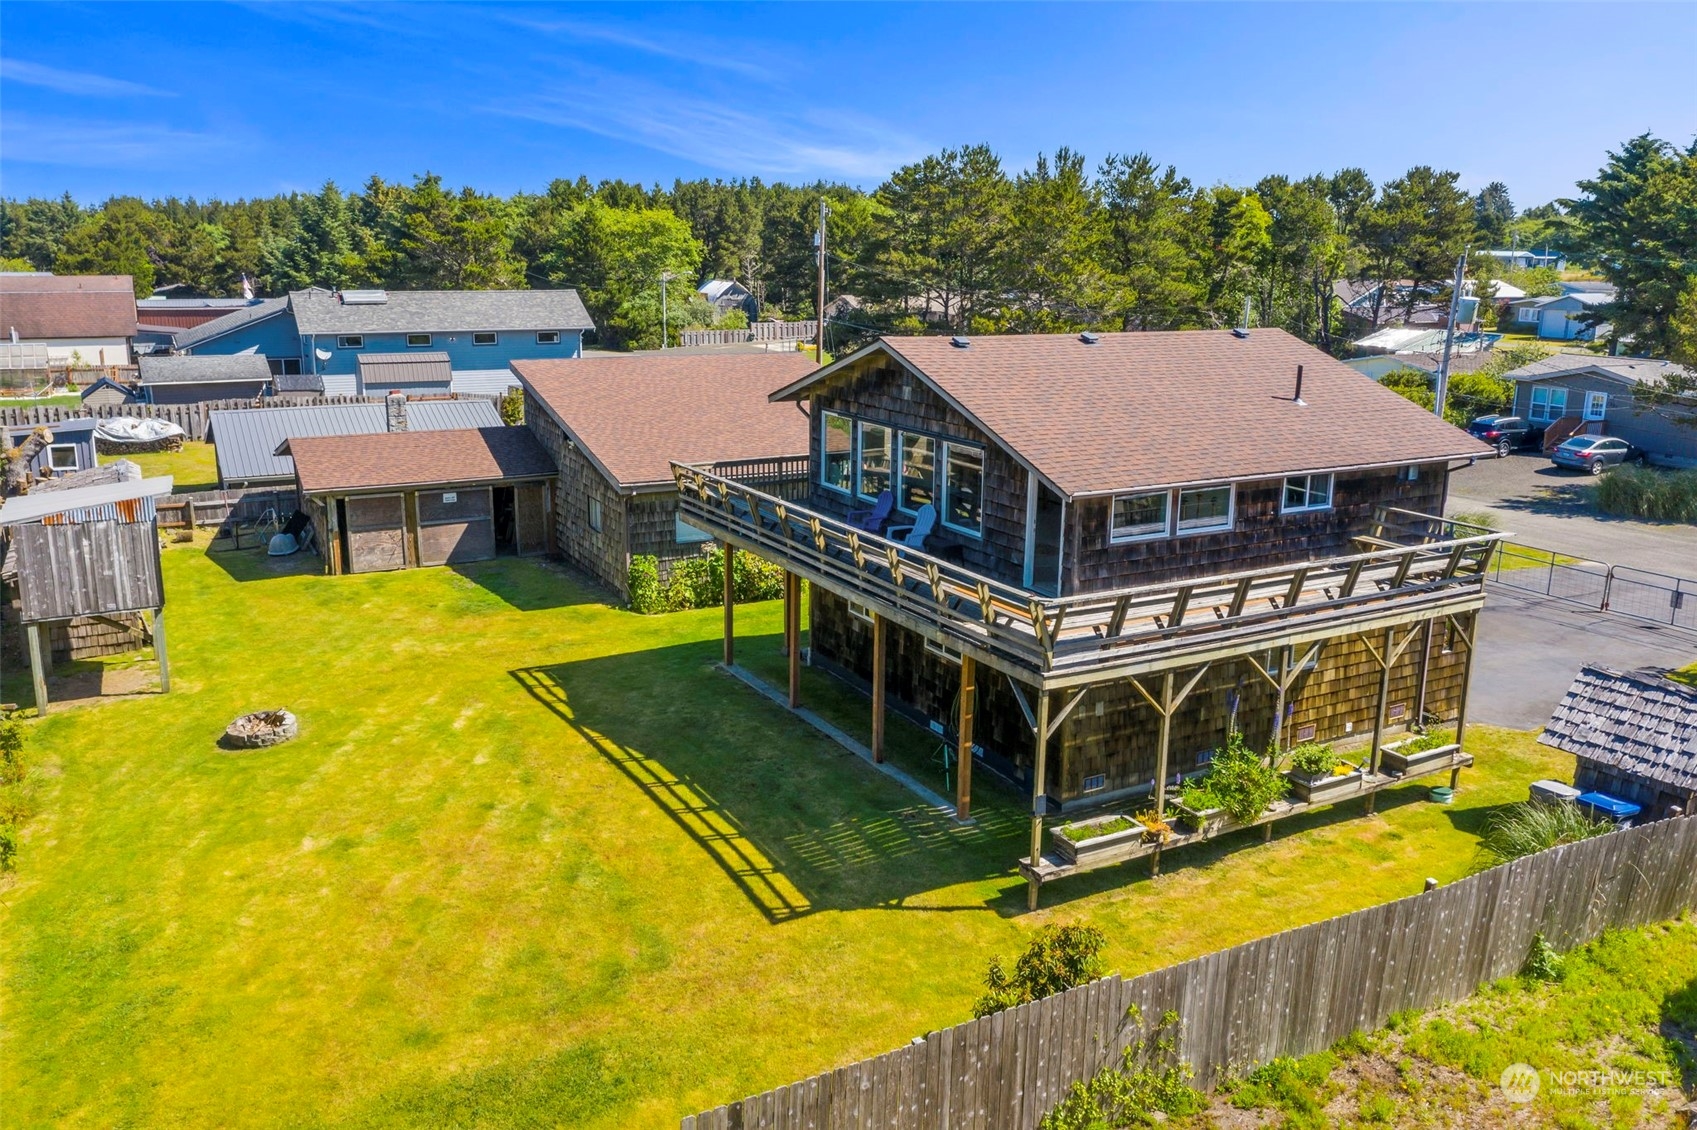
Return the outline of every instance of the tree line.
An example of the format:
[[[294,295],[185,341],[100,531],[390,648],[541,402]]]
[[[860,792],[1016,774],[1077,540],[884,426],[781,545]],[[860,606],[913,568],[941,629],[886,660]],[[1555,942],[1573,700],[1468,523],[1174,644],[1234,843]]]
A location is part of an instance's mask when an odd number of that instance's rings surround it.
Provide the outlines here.
[[[1380,291],[1384,302],[1442,298],[1463,249],[1509,246],[1559,250],[1618,284],[1621,300],[1605,314],[1644,351],[1663,353],[1679,346],[1682,303],[1697,307],[1697,142],[1684,150],[1646,134],[1624,143],[1572,197],[1518,211],[1501,182],[1469,195],[1455,173],[1420,165],[1380,185],[1358,167],[1297,178],[1271,174],[1251,185],[1200,185],[1145,154],[1111,154],[1096,163],[1064,147],[1011,174],[985,144],[945,150],[899,169],[870,193],[836,182],[794,185],[749,179],[676,181],[670,189],[618,181],[555,180],[544,193],[501,196],[448,186],[429,172],[401,184],[374,177],[354,193],[328,183],[319,191],[236,201],[118,197],[88,208],[69,198],[0,201],[0,253],[9,268],[133,275],[139,295],[175,283],[191,294],[239,294],[244,277],[263,295],[310,286],[433,289],[575,287],[583,295],[606,347],[652,347],[660,342],[662,273],[687,282],[670,293],[669,325],[712,324],[717,313],[690,292],[702,278],[736,278],[754,292],[769,316],[815,316],[817,208],[826,201],[829,292],[858,300],[833,306],[833,342],[878,332],[1056,332],[1080,329],[1149,330],[1234,325],[1248,311],[1253,324],[1279,326],[1336,353],[1345,344],[1334,283],[1408,281],[1414,287]],[[1468,268],[1475,278],[1503,274],[1496,261],[1475,254]]]

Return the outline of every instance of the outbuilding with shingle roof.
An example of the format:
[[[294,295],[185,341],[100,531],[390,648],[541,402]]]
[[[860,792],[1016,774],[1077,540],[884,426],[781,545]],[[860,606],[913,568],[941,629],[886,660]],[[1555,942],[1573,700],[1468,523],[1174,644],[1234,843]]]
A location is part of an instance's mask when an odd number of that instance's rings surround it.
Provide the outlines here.
[[[1584,792],[1600,792],[1639,804],[1649,819],[1661,818],[1676,806],[1687,814],[1697,810],[1697,688],[1672,680],[1660,671],[1623,672],[1601,665],[1583,666],[1537,740],[1576,756],[1575,786]]]

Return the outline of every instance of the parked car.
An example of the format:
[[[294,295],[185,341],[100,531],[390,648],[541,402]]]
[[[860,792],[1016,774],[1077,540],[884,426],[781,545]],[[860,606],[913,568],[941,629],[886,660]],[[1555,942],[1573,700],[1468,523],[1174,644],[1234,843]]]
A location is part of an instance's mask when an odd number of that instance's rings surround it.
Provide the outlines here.
[[[1543,441],[1544,427],[1534,424],[1521,417],[1491,414],[1479,417],[1471,422],[1467,430],[1478,439],[1497,448],[1499,457],[1506,457],[1511,451],[1539,447]]]
[[[1626,441],[1610,436],[1573,436],[1556,447],[1549,458],[1558,466],[1585,471],[1593,475],[1601,474],[1607,466],[1633,461],[1644,461],[1644,452]]]

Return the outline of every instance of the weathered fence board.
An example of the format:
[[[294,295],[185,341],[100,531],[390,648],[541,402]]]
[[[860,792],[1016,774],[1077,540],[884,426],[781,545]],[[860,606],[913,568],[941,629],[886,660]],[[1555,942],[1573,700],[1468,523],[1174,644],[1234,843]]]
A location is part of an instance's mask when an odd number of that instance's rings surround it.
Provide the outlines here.
[[[681,344],[686,347],[697,346],[773,342],[792,342],[811,341],[817,332],[817,323],[811,322],[756,322],[747,329],[693,330],[680,331]]]
[[[65,620],[81,616],[102,615],[156,608],[162,605],[158,563],[159,547],[153,522],[92,521],[66,525],[20,524],[11,528],[19,560],[35,564],[19,571],[18,585],[24,623]]]
[[[186,528],[192,522],[195,527],[217,526],[222,527],[228,523],[250,523],[260,520],[268,510],[275,510],[278,521],[284,521],[298,509],[298,496],[293,488],[269,487],[222,491],[218,490],[176,494],[160,499],[155,506],[161,528]]]
[[[1561,950],[1587,943],[1609,928],[1639,926],[1672,918],[1697,904],[1697,817],[1684,817],[1559,847],[1419,895],[1276,934],[1127,980],[1117,976],[927,1036],[923,1041],[799,1083],[682,1119],[683,1130],[732,1130],[739,1127],[925,1130],[1030,1130],[1064,1097],[1069,1087],[1119,1059],[1141,1030],[1126,1020],[1134,1004],[1147,1025],[1171,1010],[1179,1015],[1178,1055],[1195,1068],[1202,1087],[1279,1056],[1317,1052],[1356,1030],[1381,1027],[1395,1011],[1427,1008],[1466,997],[1482,984],[1518,971],[1540,932]]]

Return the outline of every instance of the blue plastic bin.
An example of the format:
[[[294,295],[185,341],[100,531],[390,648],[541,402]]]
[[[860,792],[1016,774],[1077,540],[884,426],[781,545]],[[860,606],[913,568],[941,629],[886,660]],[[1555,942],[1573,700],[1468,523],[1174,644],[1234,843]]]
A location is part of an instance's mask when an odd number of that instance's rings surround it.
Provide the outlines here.
[[[1604,819],[1616,824],[1625,824],[1641,813],[1641,807],[1628,801],[1598,792],[1589,792],[1580,795],[1575,802],[1581,807],[1588,810],[1599,819]]]

